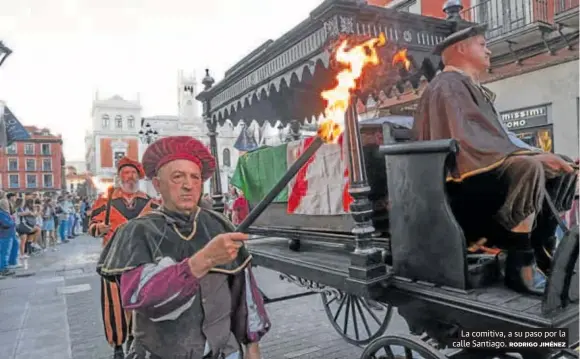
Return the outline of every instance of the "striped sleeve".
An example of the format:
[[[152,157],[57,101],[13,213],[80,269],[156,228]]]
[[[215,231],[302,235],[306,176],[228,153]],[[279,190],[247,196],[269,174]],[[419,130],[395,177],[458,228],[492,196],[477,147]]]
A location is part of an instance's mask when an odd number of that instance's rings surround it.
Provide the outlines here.
[[[90,218],[88,230],[89,235],[96,237],[100,235],[97,229],[97,224],[104,222],[106,209],[106,201],[104,198],[100,197],[93,206],[91,210]]]
[[[187,259],[179,263],[175,263],[172,259],[165,257],[156,264],[146,264],[133,269],[122,274],[121,279],[121,296],[124,309],[141,311],[151,320],[155,322],[160,321],[175,320],[192,305],[199,287],[199,281],[191,272]]]

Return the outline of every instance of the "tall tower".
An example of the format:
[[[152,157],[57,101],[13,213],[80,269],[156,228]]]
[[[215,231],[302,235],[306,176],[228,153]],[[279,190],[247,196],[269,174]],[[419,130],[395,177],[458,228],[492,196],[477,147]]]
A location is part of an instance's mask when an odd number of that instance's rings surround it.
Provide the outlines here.
[[[178,76],[178,114],[180,122],[183,122],[193,124],[197,121],[199,121],[198,114],[198,105],[195,97],[197,94],[197,87],[195,73],[189,75],[185,75],[183,70],[180,70]]]

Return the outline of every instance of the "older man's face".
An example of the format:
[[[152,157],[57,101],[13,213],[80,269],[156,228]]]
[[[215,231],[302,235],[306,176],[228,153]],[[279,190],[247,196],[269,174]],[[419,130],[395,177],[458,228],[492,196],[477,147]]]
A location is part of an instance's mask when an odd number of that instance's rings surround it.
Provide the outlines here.
[[[159,169],[158,176],[153,179],[153,184],[155,188],[161,195],[163,200],[164,206],[171,210],[189,214],[196,209],[202,192],[202,183],[201,169],[193,162],[186,160],[176,160],[168,163]]]
[[[123,191],[129,193],[133,193],[137,191],[138,187],[138,182],[139,178],[137,170],[131,166],[125,166],[121,168],[119,174],[120,180]]]

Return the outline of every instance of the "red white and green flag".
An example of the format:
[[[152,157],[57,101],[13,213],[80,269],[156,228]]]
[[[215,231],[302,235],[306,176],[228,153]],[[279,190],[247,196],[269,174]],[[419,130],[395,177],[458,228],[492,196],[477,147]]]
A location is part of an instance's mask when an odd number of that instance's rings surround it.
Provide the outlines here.
[[[352,199],[348,192],[348,172],[343,153],[341,141],[336,144],[325,144],[320,147],[312,158],[306,163],[289,184],[286,190],[277,197],[275,202],[287,202],[287,212],[291,214],[312,215],[333,215],[347,213]],[[231,184],[243,190],[246,197],[252,205],[257,204],[284,174],[287,170],[313,141],[313,137],[273,147],[266,147],[246,153],[239,161],[235,172],[231,180]]]

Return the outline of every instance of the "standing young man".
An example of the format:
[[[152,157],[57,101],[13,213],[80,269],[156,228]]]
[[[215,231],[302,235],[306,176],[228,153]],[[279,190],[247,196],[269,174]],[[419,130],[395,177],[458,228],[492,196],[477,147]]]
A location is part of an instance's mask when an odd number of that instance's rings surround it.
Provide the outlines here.
[[[123,306],[134,311],[134,341],[128,359],[204,358],[209,359],[260,359],[258,342],[270,327],[262,298],[251,272],[250,256],[243,244],[248,235],[232,232],[236,229],[222,215],[199,206],[204,182],[214,174],[215,161],[206,146],[196,139],[185,136],[163,138],[150,145],[143,156],[143,165],[156,190],[161,194],[163,205],[161,209],[136,219],[119,228],[103,252],[97,266],[98,273],[109,280],[120,281]]]
[[[113,190],[111,198],[101,197],[96,201],[92,209],[89,230],[90,236],[103,236],[103,246],[105,247],[117,228],[130,220],[146,213],[157,207],[156,203],[146,194],[138,190],[138,182],[144,175],[143,169],[140,163],[125,157],[119,160],[116,171],[120,181],[120,187]],[[122,345],[126,342],[129,347],[132,338],[131,321],[131,313],[123,311],[118,283],[114,281],[108,281],[103,279],[101,285],[101,297],[102,313],[105,335],[108,343],[114,348],[113,359],[124,359],[124,351]]]

